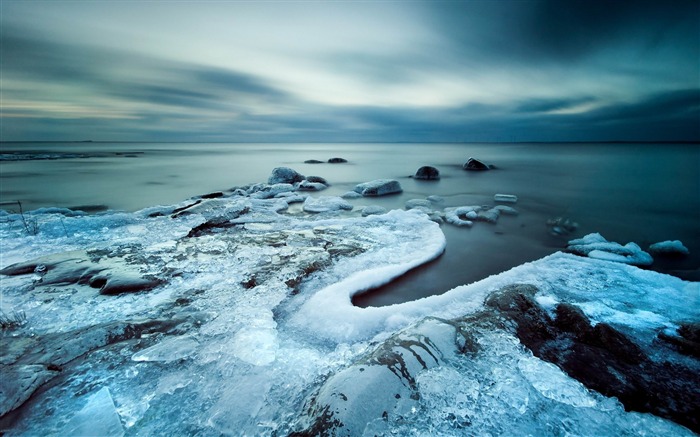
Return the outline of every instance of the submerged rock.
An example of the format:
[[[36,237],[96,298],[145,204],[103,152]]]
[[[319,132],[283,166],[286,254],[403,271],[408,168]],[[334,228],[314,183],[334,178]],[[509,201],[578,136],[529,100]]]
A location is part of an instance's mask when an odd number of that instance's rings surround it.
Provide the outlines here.
[[[381,196],[395,193],[399,193],[403,191],[399,181],[388,179],[379,179],[376,180],[359,184],[355,187],[354,191],[366,197],[369,196]]]
[[[438,169],[434,167],[430,166],[423,166],[418,169],[413,177],[420,180],[440,180],[440,173]]]
[[[339,197],[331,196],[321,196],[319,197],[310,197],[306,199],[303,205],[303,210],[307,212],[316,213],[344,210],[352,210],[353,206],[345,200]]]
[[[303,181],[297,185],[296,189],[299,191],[321,191],[327,188],[325,184],[317,182],[311,182],[307,180]]]
[[[472,171],[483,171],[492,169],[488,165],[477,159],[470,157],[467,161],[463,166],[464,171],[465,170]]]
[[[292,184],[300,182],[306,178],[296,171],[290,168],[286,167],[278,167],[273,169],[272,173],[268,179],[268,184],[271,185],[283,183],[286,184]]]

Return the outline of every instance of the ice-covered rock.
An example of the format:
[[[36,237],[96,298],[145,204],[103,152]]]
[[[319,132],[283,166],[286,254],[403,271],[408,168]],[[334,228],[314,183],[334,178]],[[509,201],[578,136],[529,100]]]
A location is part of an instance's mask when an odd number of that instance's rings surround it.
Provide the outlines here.
[[[477,214],[476,220],[483,221],[494,224],[498,221],[501,211],[496,207],[488,209],[481,209]]]
[[[251,197],[255,198],[266,199],[275,197],[280,194],[294,191],[295,187],[290,183],[277,183],[263,187],[259,190],[251,194]]]
[[[403,191],[399,181],[388,179],[379,179],[376,180],[359,184],[355,187],[354,191],[366,197],[369,196],[381,196],[395,193],[399,193]]]
[[[290,168],[286,167],[278,167],[274,168],[268,180],[268,184],[271,185],[283,183],[284,184],[294,184],[300,182],[306,178],[296,171]]]
[[[488,165],[477,159],[470,157],[465,163],[463,166],[464,171],[465,170],[474,171],[479,171],[490,170],[490,167]]]
[[[593,233],[587,235],[582,238],[569,241],[567,251],[580,255],[592,258],[635,265],[645,266],[653,264],[653,258],[648,253],[643,251],[637,244],[631,242],[623,246],[618,243],[608,241],[598,233]]]
[[[426,199],[432,203],[435,204],[439,204],[444,202],[444,198],[442,196],[436,195],[431,195],[426,198]]]
[[[362,209],[362,217],[366,217],[370,215],[379,215],[384,214],[388,211],[384,207],[376,205],[369,205],[371,206],[367,206]]]
[[[345,200],[339,197],[333,196],[320,196],[318,197],[310,197],[305,200],[303,206],[303,210],[307,212],[316,213],[344,210],[352,210],[353,206]]]
[[[494,208],[500,212],[501,213],[507,215],[519,215],[518,211],[514,208],[509,206],[503,205],[498,205]]]
[[[462,207],[451,207],[445,208],[445,220],[449,223],[457,226],[470,227],[473,225],[473,220],[477,219],[477,211],[481,208],[477,206],[464,206]]]
[[[518,199],[519,198],[515,195],[507,194],[495,194],[493,199],[497,202],[512,203],[517,203]]]
[[[46,365],[32,364],[24,364],[15,366],[0,366],[0,370],[2,373],[0,380],[0,417],[22,405],[39,387],[54,377],[57,372],[48,370]],[[3,345],[3,354],[6,353],[6,345]]]
[[[407,201],[406,200],[405,207],[407,210],[418,208],[427,208],[428,210],[432,209],[433,205],[433,203],[428,200],[424,199],[411,199]]]
[[[350,191],[345,193],[341,196],[341,197],[345,199],[355,199],[363,197],[361,196],[363,195],[354,191]]]
[[[664,256],[676,257],[681,256],[685,256],[689,255],[689,251],[687,247],[683,245],[682,241],[676,240],[670,240],[651,244],[649,247],[649,252],[655,255]]]
[[[324,184],[319,182],[311,182],[307,180],[304,180],[297,185],[296,189],[300,191],[320,191],[325,189],[328,187]]]
[[[434,167],[430,166],[423,166],[418,169],[414,175],[413,178],[421,180],[440,180],[440,173],[438,169]]]

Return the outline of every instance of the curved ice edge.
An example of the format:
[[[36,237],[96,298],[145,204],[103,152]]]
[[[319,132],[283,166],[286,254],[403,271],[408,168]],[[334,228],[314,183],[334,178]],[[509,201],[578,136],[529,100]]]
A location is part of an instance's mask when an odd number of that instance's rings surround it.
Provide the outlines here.
[[[434,258],[444,249],[444,241],[440,247],[433,247],[429,254],[407,263],[359,272],[337,283],[324,288],[308,299],[292,317],[292,324],[317,338],[340,342],[367,340],[383,332],[393,332],[428,316],[438,316],[444,318],[454,318],[473,313],[483,308],[484,301],[488,294],[507,285],[518,283],[533,284],[544,294],[563,285],[555,283],[564,275],[575,282],[579,276],[583,282],[587,273],[593,271],[614,273],[635,281],[658,284],[662,283],[673,289],[685,290],[694,296],[700,297],[700,283],[684,281],[676,277],[623,264],[586,258],[561,252],[555,253],[472,283],[459,286],[440,294],[389,306],[360,308],[351,304],[351,297],[371,286],[384,284],[418,265]]]

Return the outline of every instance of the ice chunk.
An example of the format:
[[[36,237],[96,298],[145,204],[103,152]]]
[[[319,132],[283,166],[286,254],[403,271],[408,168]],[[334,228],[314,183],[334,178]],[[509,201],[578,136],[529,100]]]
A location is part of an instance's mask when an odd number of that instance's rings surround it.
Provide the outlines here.
[[[521,358],[518,363],[518,368],[520,371],[536,390],[545,397],[556,401],[577,407],[594,407],[597,403],[596,399],[590,394],[589,390],[580,383],[572,379],[562,372],[557,366],[534,357]]]
[[[519,198],[515,195],[507,194],[495,194],[493,199],[497,202],[512,203],[517,203],[518,199]]]
[[[403,191],[399,182],[395,180],[385,179],[379,179],[359,184],[355,187],[354,191],[361,194],[363,196],[381,196],[389,194],[398,193]]]
[[[481,208],[478,206],[461,206],[463,207],[449,208],[445,208],[445,220],[449,223],[453,224],[457,226],[462,226],[471,227],[473,224],[473,220],[477,219],[478,215],[477,211],[478,212]]]
[[[136,353],[132,357],[132,361],[148,361],[169,362],[189,357],[195,352],[199,344],[195,339],[190,336],[181,336],[166,339],[153,346]]]
[[[371,215],[377,215],[384,214],[387,212],[386,208],[376,205],[372,205],[364,208],[363,208],[362,212],[362,216],[365,217]]]
[[[278,341],[274,329],[251,327],[245,327],[236,333],[231,343],[232,348],[232,352],[235,356],[244,361],[257,366],[261,366],[269,364],[275,360],[278,347]]]
[[[433,205],[431,201],[424,199],[412,199],[405,202],[405,209],[410,210],[410,209],[419,208],[424,208],[431,209]]]
[[[516,209],[509,206],[503,205],[499,205],[493,208],[497,210],[501,213],[507,215],[518,215],[518,211]]]
[[[321,196],[319,197],[310,197],[305,200],[303,206],[303,210],[307,212],[316,213],[344,210],[352,210],[353,206],[345,200],[339,197],[331,196]]]
[[[649,246],[649,250],[652,254],[656,254],[664,256],[684,256],[689,255],[689,251],[687,247],[685,247],[681,241],[677,240],[669,241],[665,241],[652,244]]]
[[[103,387],[89,398],[86,405],[70,419],[63,429],[60,434],[69,436],[121,437],[125,434],[108,387]]]
[[[635,265],[645,266],[653,264],[653,258],[646,252],[642,251],[640,247],[634,243],[629,243],[623,246],[618,243],[608,241],[598,233],[585,235],[583,238],[569,241],[567,251],[592,258]]]

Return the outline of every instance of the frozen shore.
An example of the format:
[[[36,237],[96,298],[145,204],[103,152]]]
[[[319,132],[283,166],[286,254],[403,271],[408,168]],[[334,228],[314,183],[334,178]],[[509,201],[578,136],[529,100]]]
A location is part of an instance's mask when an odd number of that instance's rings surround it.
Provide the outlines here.
[[[90,216],[59,209],[44,210],[28,216],[0,215],[2,311],[10,316],[2,338],[2,376],[0,387],[1,430],[8,435],[69,434],[98,429],[102,435],[252,435],[329,434],[518,435],[692,435],[700,429],[697,422],[700,395],[697,328],[700,299],[699,284],[622,264],[558,253],[437,296],[381,308],[359,308],[351,305],[351,296],[385,283],[441,255],[447,243],[440,227],[420,208],[364,217],[350,214],[341,202],[324,200],[320,214],[285,213],[307,198],[278,185],[259,184],[220,195],[129,213],[112,212]],[[584,376],[611,364],[619,376],[620,390],[606,393]],[[642,405],[623,405],[628,390],[664,392]],[[566,352],[576,349],[589,370],[567,367]],[[618,349],[630,352],[603,363],[585,360]],[[41,216],[41,232],[27,236],[26,220]],[[624,371],[651,376],[625,388]],[[561,325],[573,317],[584,337]]]

